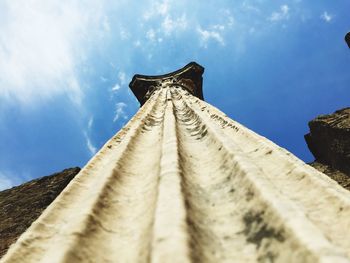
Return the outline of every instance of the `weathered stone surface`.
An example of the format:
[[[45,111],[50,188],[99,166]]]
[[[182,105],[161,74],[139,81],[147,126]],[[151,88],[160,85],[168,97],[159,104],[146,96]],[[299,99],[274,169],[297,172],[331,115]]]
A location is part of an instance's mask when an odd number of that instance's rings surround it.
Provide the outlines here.
[[[309,122],[310,133],[305,136],[306,141],[309,148],[318,163],[330,166],[330,168],[338,170],[350,176],[350,108],[345,108],[335,112],[335,113],[328,115],[322,115]]]
[[[23,184],[19,186],[0,192],[0,258],[5,253],[10,245],[15,242],[18,237],[39,217],[42,212],[58,195],[81,169],[77,167],[75,168],[66,169],[61,172],[57,173],[50,176],[46,176]]]
[[[17,241],[0,261],[4,263],[35,263],[39,262],[58,263],[93,262],[217,263],[240,262],[321,262],[325,263],[350,262],[350,193],[324,174],[304,163],[290,153],[231,119],[214,107],[194,96],[187,88],[172,82],[162,82],[127,125],[107,142],[54,201]]]

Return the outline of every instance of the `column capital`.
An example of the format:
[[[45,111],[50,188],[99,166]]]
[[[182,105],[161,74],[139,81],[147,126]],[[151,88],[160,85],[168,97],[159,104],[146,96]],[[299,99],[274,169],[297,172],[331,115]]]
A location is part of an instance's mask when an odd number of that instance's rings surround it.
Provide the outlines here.
[[[204,100],[203,96],[202,87],[202,75],[205,68],[195,62],[191,62],[180,69],[170,73],[161,75],[154,76],[150,76],[137,74],[133,77],[129,85],[130,88],[140,103],[141,107],[144,104],[156,88],[166,85],[177,85],[182,87],[186,89],[199,99]]]

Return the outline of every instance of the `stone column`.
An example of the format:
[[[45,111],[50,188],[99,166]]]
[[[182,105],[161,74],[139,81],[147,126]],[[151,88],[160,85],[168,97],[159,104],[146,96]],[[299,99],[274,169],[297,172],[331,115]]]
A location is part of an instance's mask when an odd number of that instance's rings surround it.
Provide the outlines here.
[[[128,124],[105,144],[58,197],[8,251],[1,262],[51,263],[94,262],[213,262],[350,262],[350,194],[335,182],[267,139],[257,134],[231,119],[214,107],[203,101],[202,86],[202,74],[204,69],[196,63],[191,63],[181,69],[166,75],[152,77],[136,75],[130,85],[142,106]]]

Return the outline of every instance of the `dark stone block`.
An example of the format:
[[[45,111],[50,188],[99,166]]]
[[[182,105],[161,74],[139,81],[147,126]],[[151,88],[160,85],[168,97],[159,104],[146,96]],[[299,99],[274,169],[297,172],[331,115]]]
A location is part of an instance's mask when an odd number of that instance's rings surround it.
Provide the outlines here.
[[[350,108],[345,108],[335,112],[335,113],[328,115],[322,115],[309,122],[310,133],[304,136],[310,150],[314,156],[317,162],[328,165],[333,168],[350,175]]]

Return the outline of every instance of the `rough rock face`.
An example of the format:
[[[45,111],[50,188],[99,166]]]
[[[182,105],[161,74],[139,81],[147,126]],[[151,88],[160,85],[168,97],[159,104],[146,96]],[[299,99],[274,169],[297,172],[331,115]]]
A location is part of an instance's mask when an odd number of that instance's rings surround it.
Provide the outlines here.
[[[350,190],[350,176],[338,170],[333,168],[328,165],[323,164],[318,162],[317,162],[310,163],[311,166],[323,173],[327,175],[332,179],[336,181],[343,187],[348,190]]]
[[[324,173],[330,174],[330,171],[338,170],[350,176],[350,108],[345,108],[335,112],[335,113],[328,115],[322,115],[309,122],[310,133],[305,135],[305,139],[310,150],[316,159],[315,161],[320,164],[329,166]],[[315,164],[316,168],[319,165]]]
[[[80,170],[80,168],[76,167],[74,168],[66,169],[61,172],[48,176],[43,177],[23,184],[19,186],[0,192],[0,258],[4,255],[10,245],[15,242],[18,237],[30,226],[33,221],[37,219],[42,212],[59,194]]]

